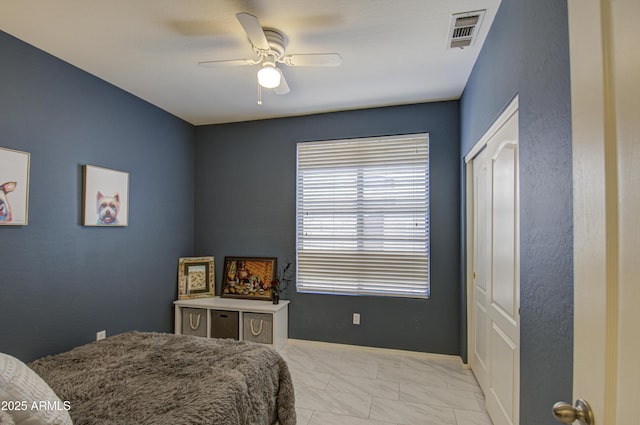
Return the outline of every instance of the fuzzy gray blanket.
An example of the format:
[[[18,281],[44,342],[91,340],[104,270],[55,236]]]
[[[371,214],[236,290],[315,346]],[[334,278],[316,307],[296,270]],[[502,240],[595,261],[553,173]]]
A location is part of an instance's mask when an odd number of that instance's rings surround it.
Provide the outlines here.
[[[45,380],[62,400],[68,400],[71,404],[70,415],[75,425],[116,425],[139,424],[170,425],[188,424],[243,425],[271,425],[278,422],[282,425],[296,425],[296,420],[293,384],[286,362],[272,349],[261,344],[169,334],[128,332],[82,346],[63,353],[34,361],[29,366]]]

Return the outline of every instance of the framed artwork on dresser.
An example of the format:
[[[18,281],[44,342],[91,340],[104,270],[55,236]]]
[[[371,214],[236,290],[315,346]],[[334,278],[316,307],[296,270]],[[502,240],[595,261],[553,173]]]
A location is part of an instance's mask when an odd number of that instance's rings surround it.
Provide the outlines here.
[[[272,300],[271,285],[276,278],[277,262],[277,258],[273,257],[225,257],[221,297],[240,298],[260,300]]]
[[[179,259],[178,272],[178,299],[188,299],[210,297],[214,297],[215,291],[214,274],[215,276],[214,257],[184,257]]]

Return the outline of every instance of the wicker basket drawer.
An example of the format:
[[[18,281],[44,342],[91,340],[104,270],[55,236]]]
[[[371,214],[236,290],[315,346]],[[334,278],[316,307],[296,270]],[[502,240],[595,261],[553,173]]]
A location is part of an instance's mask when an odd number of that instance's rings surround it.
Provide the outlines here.
[[[251,313],[245,312],[243,315],[243,339],[247,341],[251,341],[260,343],[271,344],[273,343],[273,314],[257,313]]]
[[[205,337],[207,336],[207,309],[189,308],[182,308],[182,334],[187,335],[191,335]]]
[[[238,340],[239,338],[239,314],[237,311],[215,310],[211,310],[211,338],[228,338]]]

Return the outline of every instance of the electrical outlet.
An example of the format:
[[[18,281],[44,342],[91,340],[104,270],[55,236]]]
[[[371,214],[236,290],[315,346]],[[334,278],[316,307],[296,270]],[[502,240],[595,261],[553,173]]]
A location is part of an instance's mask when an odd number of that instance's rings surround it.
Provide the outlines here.
[[[96,333],[96,340],[98,341],[106,338],[106,330],[103,330]]]
[[[360,325],[360,314],[358,313],[353,313],[353,324],[356,325]]]

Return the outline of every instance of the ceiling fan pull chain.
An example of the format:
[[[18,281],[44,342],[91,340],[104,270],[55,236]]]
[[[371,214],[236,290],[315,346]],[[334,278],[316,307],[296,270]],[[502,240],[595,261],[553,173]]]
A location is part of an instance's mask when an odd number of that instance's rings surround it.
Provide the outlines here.
[[[257,105],[260,106],[262,105],[262,94],[261,85],[259,84],[257,84],[258,88],[258,96]]]

